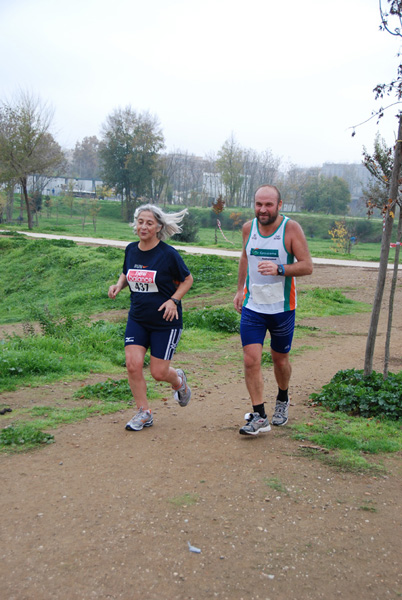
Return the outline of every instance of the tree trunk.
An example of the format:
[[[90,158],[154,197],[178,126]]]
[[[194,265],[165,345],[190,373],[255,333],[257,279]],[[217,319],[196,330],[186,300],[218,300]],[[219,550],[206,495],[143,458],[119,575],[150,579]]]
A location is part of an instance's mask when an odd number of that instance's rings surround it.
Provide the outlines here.
[[[394,300],[398,276],[398,272],[400,248],[402,233],[402,208],[400,207],[399,221],[398,223],[397,242],[395,252],[394,266],[389,301],[389,306],[387,330],[385,347],[384,368],[383,375],[384,381],[388,376],[389,366],[391,333],[392,327],[393,312]]]
[[[27,213],[28,228],[31,230],[33,229],[33,223],[31,207],[28,195],[27,188],[27,179],[28,178],[24,177],[20,179],[23,195],[25,201]]]
[[[12,222],[13,211],[14,201],[14,184],[12,181],[7,187],[7,194],[6,215],[6,219],[8,223]]]
[[[390,202],[385,214],[385,226],[383,232],[382,238],[380,259],[377,282],[366,346],[364,369],[364,375],[368,376],[372,373],[373,367],[373,360],[378,324],[386,277],[391,237],[394,218],[394,213],[398,195],[399,174],[401,169],[402,159],[401,153],[402,147],[402,113],[399,118],[398,136],[394,152],[394,160],[390,188]]]

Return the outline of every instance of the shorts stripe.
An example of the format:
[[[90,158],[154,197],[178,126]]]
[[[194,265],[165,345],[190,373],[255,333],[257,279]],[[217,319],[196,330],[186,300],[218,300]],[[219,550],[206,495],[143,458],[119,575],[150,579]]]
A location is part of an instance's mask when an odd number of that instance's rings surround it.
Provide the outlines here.
[[[183,330],[178,328],[167,328],[156,330],[143,324],[138,323],[129,317],[127,323],[125,334],[125,346],[132,345],[136,345],[141,346],[147,349],[150,348],[151,356],[164,360],[170,360],[172,359],[180,339]]]
[[[172,329],[170,333],[170,334],[164,357],[164,360],[170,360],[172,359],[180,339],[182,333],[182,329]]]

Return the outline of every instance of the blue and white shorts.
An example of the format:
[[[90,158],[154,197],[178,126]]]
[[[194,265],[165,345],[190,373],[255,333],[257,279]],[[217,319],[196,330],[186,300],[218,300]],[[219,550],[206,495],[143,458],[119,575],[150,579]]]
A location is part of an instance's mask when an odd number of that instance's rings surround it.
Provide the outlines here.
[[[153,357],[169,361],[172,359],[181,336],[183,330],[178,328],[153,330],[129,318],[128,319],[125,334],[125,346],[132,345],[138,345],[150,350]]]

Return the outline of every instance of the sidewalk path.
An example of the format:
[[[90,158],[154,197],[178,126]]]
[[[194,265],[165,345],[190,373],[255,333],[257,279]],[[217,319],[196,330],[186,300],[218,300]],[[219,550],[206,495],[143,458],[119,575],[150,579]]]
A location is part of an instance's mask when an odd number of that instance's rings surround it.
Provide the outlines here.
[[[77,243],[93,245],[110,246],[124,249],[131,241],[112,240],[101,238],[96,238],[73,236],[68,236],[20,231],[16,232],[34,238],[57,239],[71,240]],[[241,254],[241,251],[208,248],[192,246],[173,246],[178,250],[193,254],[216,255],[239,258]],[[379,262],[352,261],[346,260],[321,258],[313,257],[313,264],[352,267],[361,267],[378,269]],[[388,269],[393,269],[393,264],[388,264]],[[402,263],[397,269],[402,270]]]

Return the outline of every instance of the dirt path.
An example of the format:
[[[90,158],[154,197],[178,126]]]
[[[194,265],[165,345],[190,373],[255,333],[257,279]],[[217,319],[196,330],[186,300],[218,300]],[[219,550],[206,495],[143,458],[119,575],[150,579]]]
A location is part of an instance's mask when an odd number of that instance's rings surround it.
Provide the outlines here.
[[[92,599],[203,600],[218,599],[241,600],[395,599],[402,597],[401,535],[402,513],[402,456],[384,457],[386,476],[366,476],[341,473],[303,455],[288,426],[251,439],[237,434],[249,405],[243,379],[240,343],[236,336],[231,339],[236,358],[229,362],[223,357],[203,359],[178,353],[177,360],[189,371],[194,396],[188,408],[180,408],[171,400],[155,404],[155,426],[136,434],[125,431],[124,426],[131,413],[127,411],[55,430],[56,443],[26,455],[1,456],[1,536],[0,597],[9,600],[88,600]],[[311,348],[293,356],[291,423],[314,419],[314,410],[307,405],[308,395],[329,381],[337,369],[362,368],[369,314],[304,321],[321,329],[315,334],[295,342],[294,348],[307,345]],[[302,285],[344,286],[351,297],[371,301],[376,278],[375,270],[317,266],[313,276]],[[68,400],[78,384],[62,384],[5,394],[1,402],[18,405]],[[391,372],[402,369],[402,314],[396,307],[391,353]],[[385,326],[382,320],[376,350],[375,369],[381,370]],[[273,399],[275,391],[271,369],[265,371],[267,398]],[[402,306],[402,288],[399,282],[395,307]],[[201,549],[200,555],[189,551],[188,542]],[[267,400],[270,413],[274,402]]]

